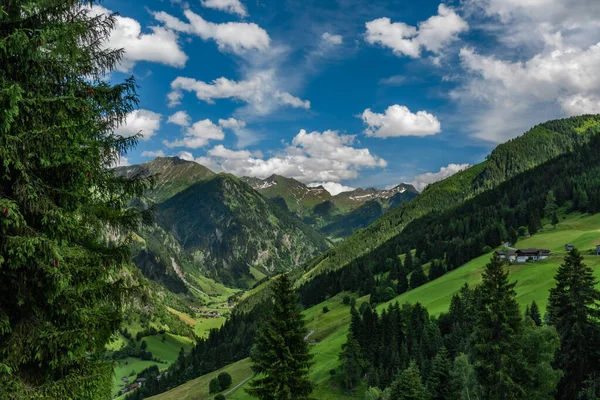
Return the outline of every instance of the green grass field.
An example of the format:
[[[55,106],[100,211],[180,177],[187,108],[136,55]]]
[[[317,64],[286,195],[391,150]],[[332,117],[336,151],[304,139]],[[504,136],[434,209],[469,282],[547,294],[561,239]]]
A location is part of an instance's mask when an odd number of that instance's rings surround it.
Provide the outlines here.
[[[195,334],[200,338],[204,338],[208,336],[211,329],[217,329],[221,327],[225,323],[226,319],[225,317],[219,317],[217,318],[199,318],[196,320],[196,324],[194,328]]]
[[[153,400],[198,400],[211,399],[215,396],[209,394],[209,382],[221,372],[227,372],[231,374],[232,378],[232,387],[222,393],[229,393],[226,398],[233,399],[238,392],[244,392],[241,388],[236,389],[237,385],[251,378],[253,374],[250,368],[250,359],[244,359],[228,366],[222,369],[203,376],[188,382],[168,392],[149,398]]]
[[[546,226],[540,233],[514,244],[518,248],[544,248],[552,251],[552,256],[541,262],[509,265],[510,279],[517,281],[516,288],[518,302],[523,308],[534,300],[539,304],[542,313],[545,312],[549,291],[555,285],[554,276],[565,255],[564,244],[573,243],[585,256],[585,263],[593,268],[596,277],[600,279],[600,257],[591,255],[591,251],[600,241],[600,214],[591,216],[583,215],[572,215],[562,221],[556,227]],[[364,388],[359,386],[354,395],[344,392],[336,378],[332,379],[330,373],[332,369],[338,370],[339,364],[338,357],[342,346],[345,342],[350,320],[349,306],[343,304],[342,300],[345,295],[357,296],[349,293],[341,293],[324,302],[304,311],[308,329],[313,332],[309,339],[317,342],[312,347],[315,364],[312,370],[311,379],[316,385],[312,397],[321,400],[348,399],[361,399]],[[421,302],[433,316],[448,310],[451,298],[466,283],[472,286],[481,283],[481,276],[493,253],[489,253],[475,259],[461,267],[444,275],[436,280],[401,295],[389,302],[377,307],[378,313],[396,301],[401,304]],[[251,400],[242,388],[226,396],[229,400]],[[180,397],[168,396],[169,392],[152,398],[156,400],[173,400]],[[196,380],[208,384],[210,374]],[[190,396],[194,386],[189,383],[181,387],[186,387]],[[199,392],[195,394],[199,400],[212,397],[202,397],[204,392]],[[368,296],[356,300],[358,307],[362,301],[368,301]],[[329,312],[323,313],[323,306],[328,306]],[[181,397],[185,399],[195,397]]]
[[[150,361],[146,361],[131,357],[117,362],[114,369],[113,386],[113,394],[117,394],[124,385],[120,378],[124,377],[128,377],[130,382],[133,382],[138,373],[144,369],[156,364],[161,370],[165,369],[177,359],[180,349],[183,347],[185,351],[189,351],[193,345],[192,341],[188,338],[177,336],[167,333],[164,342],[162,340],[162,335],[144,337],[142,340],[147,342],[147,351],[152,352],[154,358],[158,358],[167,364]],[[135,343],[139,347],[140,343]]]

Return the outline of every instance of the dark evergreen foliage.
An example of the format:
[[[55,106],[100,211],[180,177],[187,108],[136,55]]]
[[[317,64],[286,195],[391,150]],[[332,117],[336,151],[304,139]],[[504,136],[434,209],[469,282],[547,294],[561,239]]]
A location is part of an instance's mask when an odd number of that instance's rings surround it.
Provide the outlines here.
[[[527,315],[534,321],[537,326],[541,326],[542,324],[542,320],[538,305],[534,300],[529,308],[529,313],[525,315]]]
[[[231,385],[232,383],[232,379],[231,375],[227,372],[223,372],[218,375],[218,379],[221,389],[224,390],[228,389]]]
[[[139,136],[124,138],[113,133],[137,104],[134,79],[113,85],[104,79],[118,64],[123,54],[122,50],[104,48],[116,21],[113,16],[92,14],[88,6],[97,1],[31,0],[7,0],[0,3],[0,371],[0,396],[11,398],[104,398],[110,395],[113,365],[101,359],[106,343],[120,325],[124,300],[131,291],[131,284],[121,271],[130,258],[128,231],[139,226],[141,213],[128,207],[129,201],[149,188],[150,181],[136,177],[129,179],[115,177],[111,170],[120,157],[135,146]]]
[[[515,282],[509,284],[508,275],[499,259],[495,256],[486,267],[477,306],[477,320],[474,331],[473,342],[474,357],[477,361],[475,368],[482,397],[488,399],[514,399],[523,398],[525,394],[525,388],[521,385],[520,380],[528,378],[521,375],[524,367],[517,343],[518,337],[521,332],[522,317],[516,299]]]
[[[594,378],[600,374],[600,363],[598,348],[598,344],[600,329],[600,293],[595,287],[597,282],[590,267],[583,264],[583,258],[577,249],[573,249],[565,258],[564,263],[560,266],[556,275],[556,287],[551,289],[548,307],[549,323],[555,327],[558,332],[561,349],[556,353],[555,366],[563,371],[564,375],[559,384],[557,399],[575,399],[586,387],[587,381]]]
[[[465,398],[500,399],[551,399],[562,373],[551,365],[559,344],[558,335],[553,327],[536,325],[530,317],[522,319],[515,297],[514,283],[509,283],[507,273],[498,259],[494,258],[486,268],[482,284],[474,289],[464,286],[452,299],[449,311],[431,319],[426,309],[420,304],[399,306],[397,303],[382,311],[380,317],[366,302],[359,312],[352,306],[350,329],[347,342],[340,355],[345,386],[350,389],[358,386],[360,376],[366,377],[369,386],[383,389],[392,398],[410,398],[423,395],[432,399],[461,399]]]
[[[428,281],[427,277],[424,272],[422,266],[417,266],[410,276],[410,288],[413,289],[418,287],[424,284]]]
[[[222,389],[218,378],[214,377],[209,383],[209,393],[212,394],[220,392]]]
[[[284,274],[278,278],[273,288],[273,306],[259,333],[251,353],[252,369],[258,377],[250,382],[250,388],[246,390],[249,394],[262,400],[297,400],[307,399],[312,391],[313,385],[308,378],[312,364],[312,356],[309,352],[309,346],[305,338],[308,333],[297,298],[288,276]]]

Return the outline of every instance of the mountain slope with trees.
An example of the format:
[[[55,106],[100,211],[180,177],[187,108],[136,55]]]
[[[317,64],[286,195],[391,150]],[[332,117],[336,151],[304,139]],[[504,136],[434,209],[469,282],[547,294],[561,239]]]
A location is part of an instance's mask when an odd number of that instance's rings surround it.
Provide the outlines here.
[[[480,282],[482,272],[468,265],[454,264],[468,261],[482,254],[489,260],[493,248],[505,241],[529,243],[546,239],[551,241],[553,251],[561,251],[571,239],[588,250],[594,241],[594,236],[581,232],[581,240],[553,224],[569,212],[597,213],[600,209],[593,199],[599,198],[600,162],[600,136],[593,136],[572,151],[516,176],[454,208],[426,215],[410,223],[402,233],[346,267],[321,275],[299,287],[302,302],[307,306],[308,326],[314,330],[316,365],[312,380],[316,383],[315,396],[325,399],[344,398],[361,398],[367,385],[376,398],[387,392],[393,396],[409,393],[424,395],[442,393],[440,398],[469,393],[511,393],[515,396],[536,393],[537,398],[550,398],[561,378],[553,360],[559,339],[552,327],[540,326],[543,321],[536,309],[545,312],[548,295],[548,271],[556,271],[557,258],[529,265],[511,267],[511,271],[525,280],[514,285],[494,260],[490,264],[487,288],[460,288],[465,279],[475,284]],[[361,322],[370,324],[361,340],[345,337],[350,330],[360,336],[361,328],[354,332],[355,319],[340,315],[342,295],[346,308],[356,302]],[[493,370],[485,379],[485,370],[474,368],[483,363],[494,366],[498,357],[510,361],[505,370]],[[395,300],[410,300],[436,305],[432,312],[419,305],[398,307],[393,305]],[[492,354],[483,347],[492,340],[499,354]],[[587,231],[594,232],[599,228],[595,216],[583,219],[596,221]],[[503,324],[496,324],[490,314],[504,316]],[[396,380],[396,371],[403,371],[406,382]],[[592,381],[577,389],[594,390]],[[429,314],[444,312],[448,312],[433,320]],[[564,332],[571,332],[569,321],[565,321]],[[529,305],[525,320],[521,312],[525,305]],[[522,309],[514,309],[517,296]],[[393,348],[391,343],[398,346],[396,351],[380,351]],[[453,380],[458,374],[463,374],[464,380]],[[500,327],[511,332],[498,334]],[[591,281],[580,274],[589,287]],[[479,335],[469,339],[474,329]],[[536,238],[542,228],[544,237]],[[479,295],[483,289],[490,294]],[[530,303],[532,295],[537,304]],[[413,278],[419,271],[421,278]]]
[[[367,228],[357,231],[343,242],[310,262],[306,268],[309,279],[323,272],[337,269],[346,265],[361,256],[366,254],[402,232],[410,222],[432,212],[438,212],[450,209],[482,192],[496,187],[506,180],[543,163],[579,148],[600,132],[600,117],[588,115],[547,122],[539,125],[523,135],[497,147],[482,163],[475,165],[444,180],[429,186],[415,199],[392,210]]]
[[[270,275],[295,268],[311,257],[327,249],[329,245],[325,237],[259,194],[248,185],[230,174],[220,174],[193,185],[157,206],[157,222],[163,230],[172,236],[193,259],[207,271],[211,271],[224,282],[243,286],[245,279],[251,275],[251,267]]]

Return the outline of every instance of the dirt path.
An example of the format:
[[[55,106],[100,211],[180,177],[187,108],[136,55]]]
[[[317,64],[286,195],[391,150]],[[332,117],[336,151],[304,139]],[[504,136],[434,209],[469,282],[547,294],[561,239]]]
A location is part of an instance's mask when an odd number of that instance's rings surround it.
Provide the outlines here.
[[[242,386],[248,381],[251,379],[252,379],[252,377],[248,377],[250,378],[247,378],[233,388],[223,394],[226,396],[232,393],[238,389]]]
[[[308,340],[313,333],[314,335],[315,331],[316,330],[312,330],[305,336],[304,340],[307,341],[308,341]]]

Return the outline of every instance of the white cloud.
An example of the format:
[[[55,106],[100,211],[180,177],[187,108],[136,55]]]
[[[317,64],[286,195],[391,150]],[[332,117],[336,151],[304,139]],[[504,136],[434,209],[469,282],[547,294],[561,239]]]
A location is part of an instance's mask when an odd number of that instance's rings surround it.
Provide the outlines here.
[[[170,106],[174,106],[180,103],[184,91],[195,93],[198,99],[212,104],[215,99],[230,99],[242,101],[248,104],[254,113],[258,115],[267,115],[280,106],[309,109],[311,102],[302,100],[288,93],[279,90],[275,70],[266,70],[255,74],[247,80],[241,81],[235,81],[222,77],[208,83],[185,77],[178,77],[171,84],[172,91],[169,95]]]
[[[246,122],[244,121],[233,118],[226,119],[228,120],[219,119],[219,126],[220,126],[226,129],[230,129],[236,136],[238,140],[237,145],[238,148],[244,148],[257,143],[262,139],[260,135],[246,127]]]
[[[404,75],[396,75],[386,78],[380,79],[379,84],[383,85],[394,86],[400,86],[405,84],[408,80],[408,78]]]
[[[338,45],[342,44],[344,38],[340,35],[331,34],[328,32],[326,32],[322,34],[322,42],[328,45]]]
[[[494,142],[501,142],[520,134],[528,127],[548,119],[585,113],[599,112],[600,80],[600,42],[585,49],[571,47],[541,52],[524,61],[510,61],[502,60],[493,55],[483,55],[470,48],[463,48],[460,53],[463,67],[469,75],[461,87],[452,93],[452,97],[458,100],[464,106],[475,110],[471,125],[474,136]]]
[[[337,182],[313,182],[308,184],[309,187],[313,187],[322,186],[333,196],[343,192],[347,192],[355,190],[355,188],[343,185]]]
[[[220,126],[227,129],[237,129],[246,127],[246,123],[244,121],[238,120],[234,118],[230,118],[226,120],[220,118],[218,122]]]
[[[165,155],[164,151],[160,150],[158,151],[146,151],[142,152],[141,156],[144,157],[165,157]]]
[[[128,114],[125,123],[115,130],[115,133],[124,137],[130,137],[140,133],[142,135],[141,139],[146,140],[155,135],[156,131],[160,129],[160,122],[163,115],[150,111],[141,109],[139,110],[135,110]]]
[[[163,144],[169,148],[180,147],[195,149],[206,146],[210,140],[223,140],[225,135],[221,128],[208,119],[199,121],[190,126],[185,129],[183,138],[171,142],[164,140]]]
[[[223,145],[218,145],[213,148],[206,153],[210,156],[231,160],[242,160],[250,158],[252,155],[249,151],[245,150],[236,151],[225,148]]]
[[[167,122],[170,123],[183,127],[187,127],[191,125],[191,117],[184,111],[178,111],[169,117]]]
[[[491,38],[485,42],[495,44],[476,49],[465,47],[461,52],[462,65],[467,74],[459,80],[460,86],[450,94],[458,103],[457,115],[464,117],[463,123],[475,137],[496,143],[502,142],[514,137],[541,122],[562,117],[599,111],[600,85],[599,63],[600,59],[600,2],[595,0],[463,0],[462,5],[464,13],[476,19],[483,18],[484,23],[477,24]]]
[[[442,180],[447,178],[453,175],[470,167],[470,164],[450,164],[445,167],[441,167],[439,171],[434,173],[431,172],[415,176],[410,184],[414,186],[417,190],[421,191],[425,189],[428,185]]]
[[[434,135],[441,131],[441,125],[438,119],[433,115],[425,111],[419,111],[413,114],[406,106],[392,105],[382,114],[373,112],[369,109],[365,110],[360,117],[368,127],[364,132],[368,136],[382,138],[408,136],[423,136]]]
[[[566,113],[570,115],[595,114],[600,114],[600,97],[597,95],[592,95],[586,96],[582,94],[577,94],[561,100],[561,106]]]
[[[131,18],[116,16],[116,23],[114,29],[111,33],[109,40],[105,44],[106,48],[125,49],[125,54],[116,69],[122,72],[130,72],[137,62],[144,61],[155,62],[180,68],[184,67],[188,59],[188,57],[181,48],[178,42],[178,36],[173,30],[156,26],[150,27],[151,33],[142,33],[142,29],[139,22]],[[92,15],[107,14],[111,14],[113,12],[99,5],[94,5],[91,9]]]
[[[360,170],[366,168],[383,168],[388,164],[382,159],[370,153],[369,149],[353,147],[355,136],[351,135],[342,135],[335,131],[315,132],[308,132],[301,130],[294,138],[291,144],[271,158],[264,158],[259,154],[253,154],[245,150],[231,150],[219,145],[208,151],[205,157],[196,158],[195,161],[215,171],[232,173],[238,176],[248,176],[266,178],[273,174],[277,174],[293,178],[305,183],[309,183],[317,181],[330,182],[339,182],[343,180],[356,178]]]
[[[600,26],[600,2],[593,0],[467,0],[462,4],[467,12],[481,12],[485,15],[497,19],[497,24],[489,22],[483,27],[497,32],[499,40],[511,47],[523,45],[529,49],[538,47],[538,51],[545,47],[575,46],[581,48],[588,47],[598,41],[598,30]]]
[[[179,158],[186,161],[194,161],[194,157],[193,157],[192,153],[185,151],[181,151],[178,155]]]
[[[266,31],[257,25],[253,23],[229,22],[220,24],[207,21],[187,8],[184,13],[189,23],[184,22],[173,16],[164,12],[158,12],[154,13],[154,17],[168,28],[179,32],[197,35],[204,40],[214,40],[217,44],[220,50],[225,51],[229,50],[235,53],[240,54],[250,50],[264,51],[269,49],[271,40]]]
[[[240,0],[202,0],[202,5],[205,7],[220,10],[232,14],[236,14],[242,17],[246,17],[248,14],[245,6],[241,2]]]
[[[459,34],[468,30],[470,26],[453,9],[441,3],[438,8],[438,14],[419,24],[417,28],[401,22],[392,23],[390,18],[380,18],[366,23],[366,30],[365,40],[371,44],[378,44],[392,49],[397,56],[405,55],[414,58],[419,58],[423,49],[438,55],[452,42],[457,40]]]

